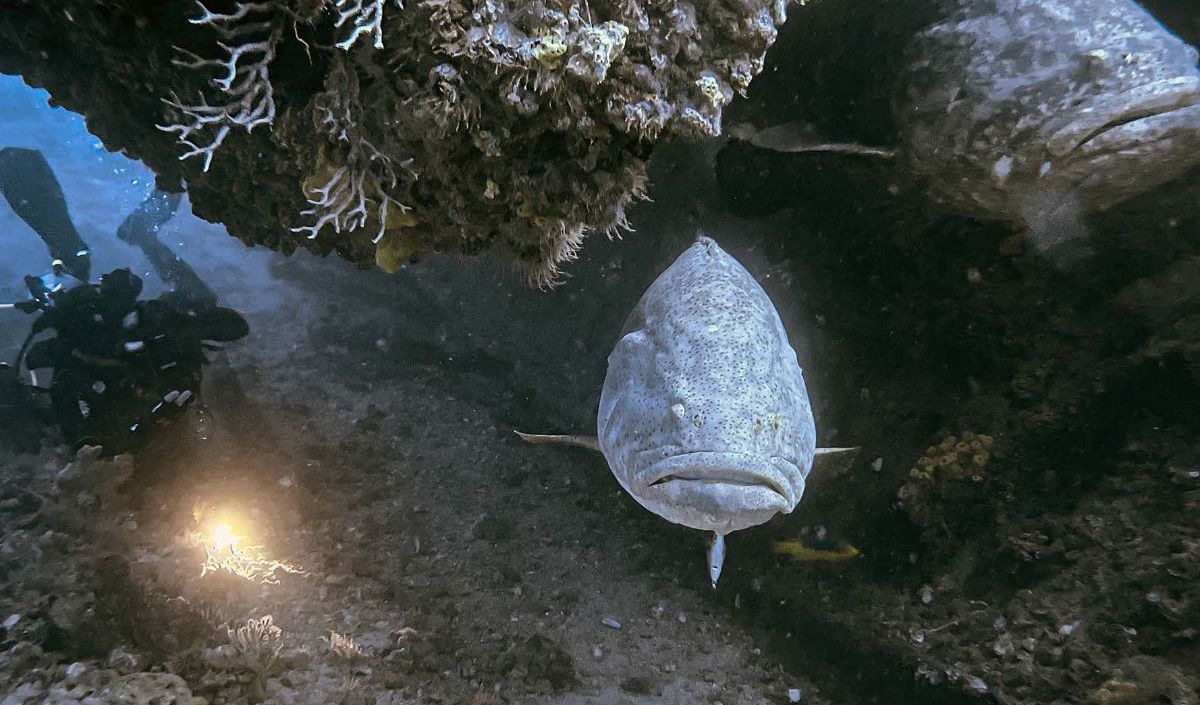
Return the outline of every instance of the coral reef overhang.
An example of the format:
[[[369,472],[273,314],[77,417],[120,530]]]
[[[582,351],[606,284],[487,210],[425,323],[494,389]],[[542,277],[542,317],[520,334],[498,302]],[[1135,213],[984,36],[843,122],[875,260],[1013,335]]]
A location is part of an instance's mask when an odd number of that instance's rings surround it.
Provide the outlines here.
[[[47,3],[6,0],[0,7],[0,68],[50,92],[52,101],[82,114],[106,147],[137,157],[155,171],[163,188],[188,190],[195,211],[245,242],[289,253],[300,247],[386,268],[416,252],[511,253],[536,285],[555,282],[559,264],[573,258],[586,232],[618,230],[626,225],[625,208],[645,188],[645,164],[656,141],[719,135],[722,109],[757,73],[785,15],[783,2],[518,2],[427,0],[402,4],[380,0],[285,0],[140,3],[130,1]]]

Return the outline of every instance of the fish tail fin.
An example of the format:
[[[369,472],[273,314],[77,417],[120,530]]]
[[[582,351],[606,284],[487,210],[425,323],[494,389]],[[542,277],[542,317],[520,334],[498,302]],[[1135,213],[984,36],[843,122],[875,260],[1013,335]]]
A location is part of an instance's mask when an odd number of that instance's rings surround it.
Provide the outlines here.
[[[585,448],[596,451],[600,451],[599,439],[595,436],[573,435],[533,434],[529,434],[518,431],[514,431],[523,441],[533,444],[551,444],[570,445]]]

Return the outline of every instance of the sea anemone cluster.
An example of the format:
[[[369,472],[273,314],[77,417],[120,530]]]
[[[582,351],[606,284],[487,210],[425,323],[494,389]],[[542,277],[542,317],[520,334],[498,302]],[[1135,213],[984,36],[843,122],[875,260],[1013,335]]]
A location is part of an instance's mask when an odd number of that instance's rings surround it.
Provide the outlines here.
[[[646,189],[646,161],[658,140],[720,135],[723,108],[756,76],[786,14],[783,0],[507,0],[421,0],[404,5],[382,0],[264,0],[223,4],[220,13],[198,0],[191,32],[211,34],[212,52],[181,51],[174,64],[207,84],[198,96],[166,95],[163,129],[180,139],[182,159],[197,158],[207,171],[231,131],[267,129],[293,155],[309,205],[290,226],[290,239],[343,238],[336,251],[357,262],[377,261],[390,270],[405,254],[426,251],[476,252],[499,243],[514,253],[533,285],[555,284],[561,263],[573,259],[586,233],[598,230],[613,234],[628,226],[625,209]],[[311,61],[303,78],[286,73],[297,68],[276,59],[300,45]],[[277,88],[314,80],[321,86],[307,96]]]
[[[984,470],[989,461],[994,440],[988,435],[965,431],[960,437],[948,436],[938,444],[929,447],[910,471],[910,477],[916,480],[923,480],[931,483],[969,479],[978,483],[985,479]]]

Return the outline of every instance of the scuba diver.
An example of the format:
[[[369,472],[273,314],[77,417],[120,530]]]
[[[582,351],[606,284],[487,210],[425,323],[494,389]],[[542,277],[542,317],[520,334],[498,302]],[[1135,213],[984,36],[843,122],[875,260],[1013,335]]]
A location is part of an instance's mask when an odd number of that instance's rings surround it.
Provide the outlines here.
[[[160,278],[172,289],[154,299],[140,299],[143,282],[127,268],[113,270],[92,284],[90,251],[71,222],[59,183],[42,154],[34,149],[0,148],[0,190],[14,210],[46,243],[53,261],[49,273],[25,277],[28,299],[0,306],[36,316],[13,364],[0,363],[0,426],[54,420],[72,448],[99,444],[107,454],[137,449],[163,429],[176,426],[197,399],[206,352],[221,349],[214,343],[235,341],[248,334],[248,324],[238,312],[218,305],[218,297],[183,260],[157,239],[157,230],[175,214],[182,196],[156,190],[119,225],[118,238],[141,249]],[[40,385],[38,370],[52,369],[48,388]],[[30,383],[22,381],[21,368],[28,370]]]

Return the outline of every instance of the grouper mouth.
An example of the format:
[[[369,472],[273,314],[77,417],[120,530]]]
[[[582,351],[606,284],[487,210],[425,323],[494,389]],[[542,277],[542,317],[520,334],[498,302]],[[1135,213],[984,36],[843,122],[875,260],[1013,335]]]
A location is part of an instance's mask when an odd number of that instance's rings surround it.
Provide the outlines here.
[[[779,494],[786,496],[785,490],[777,483],[765,478],[727,471],[721,468],[697,468],[664,475],[651,482],[648,486],[653,487],[672,482],[691,482],[703,484],[719,484],[750,487],[761,486],[766,487]]]
[[[791,512],[804,494],[808,466],[802,470],[795,462],[783,457],[749,452],[725,451],[684,451],[676,446],[648,452],[657,460],[625,477],[617,475],[625,489],[645,508],[672,522],[696,529],[724,534],[764,523],[777,514]]]
[[[1106,99],[1071,116],[1069,123],[1054,130],[1047,139],[1047,151],[1053,157],[1062,157],[1073,153],[1084,154],[1118,150],[1133,145],[1165,139],[1179,129],[1200,129],[1200,77],[1189,76],[1160,81],[1133,89],[1117,96]]]
[[[640,483],[645,487],[664,487],[673,483],[687,483],[697,485],[721,485],[729,487],[761,488],[773,492],[789,504],[794,504],[796,486],[803,487],[803,479],[793,464],[778,458],[768,459],[749,454],[726,452],[690,452],[668,457],[640,473]]]

